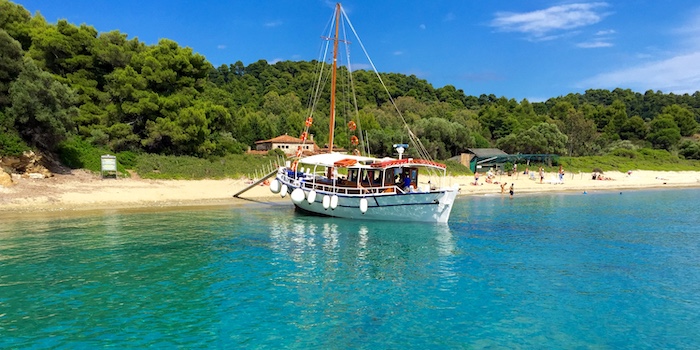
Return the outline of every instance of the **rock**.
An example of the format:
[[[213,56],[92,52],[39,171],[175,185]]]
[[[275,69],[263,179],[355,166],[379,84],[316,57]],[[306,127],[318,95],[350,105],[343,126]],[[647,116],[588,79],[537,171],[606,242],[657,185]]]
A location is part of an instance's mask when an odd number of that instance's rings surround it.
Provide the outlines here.
[[[13,183],[11,175],[0,169],[0,186],[7,187],[11,186],[15,183]]]
[[[27,175],[30,174],[41,174],[42,178],[52,177],[54,175],[43,165],[44,161],[42,156],[31,151],[24,152],[20,157],[5,157],[0,160],[0,165],[13,169],[16,173],[22,174],[26,177],[31,177],[35,179],[36,175]]]

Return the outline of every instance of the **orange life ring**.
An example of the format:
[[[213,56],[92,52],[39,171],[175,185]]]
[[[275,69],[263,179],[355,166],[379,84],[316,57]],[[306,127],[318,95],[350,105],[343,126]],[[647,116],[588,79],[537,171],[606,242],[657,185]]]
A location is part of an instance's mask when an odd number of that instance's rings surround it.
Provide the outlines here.
[[[354,134],[350,139],[351,144],[355,146],[357,146],[359,144],[359,140],[356,135],[355,137]]]
[[[355,122],[354,121],[351,121],[348,123],[348,127],[350,131],[355,131],[357,128],[357,126]]]
[[[308,117],[306,120],[305,124],[308,128],[309,127],[311,126],[313,122],[313,118],[312,117]]]
[[[303,131],[300,137],[300,138],[302,141],[302,142],[306,141],[307,137],[307,132]]]

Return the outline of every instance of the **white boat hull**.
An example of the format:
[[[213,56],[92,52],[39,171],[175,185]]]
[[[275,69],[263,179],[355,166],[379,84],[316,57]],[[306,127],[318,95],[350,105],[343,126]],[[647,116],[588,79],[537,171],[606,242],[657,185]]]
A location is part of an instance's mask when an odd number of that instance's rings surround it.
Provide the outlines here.
[[[406,221],[444,223],[448,221],[457,193],[455,188],[420,193],[389,194],[345,195],[328,192],[318,191],[313,202],[306,200],[294,204],[298,210],[318,215],[343,218],[369,220]],[[323,200],[325,196],[330,197],[334,195],[338,195],[338,205],[333,209],[329,207],[324,207]],[[362,198],[367,199],[367,210],[363,213],[360,207]],[[287,183],[289,193],[299,187]],[[311,190],[302,188],[307,199]]]

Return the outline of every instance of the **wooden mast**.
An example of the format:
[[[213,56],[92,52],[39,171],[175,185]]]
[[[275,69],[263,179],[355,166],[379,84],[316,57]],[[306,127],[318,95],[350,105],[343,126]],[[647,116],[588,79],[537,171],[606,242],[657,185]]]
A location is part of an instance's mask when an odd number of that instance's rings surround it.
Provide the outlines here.
[[[333,39],[333,45],[334,47],[333,54],[332,73],[331,82],[330,107],[329,146],[329,153],[333,152],[335,117],[336,110],[335,106],[336,92],[337,57],[337,53],[339,41],[338,35],[339,31],[339,24],[340,18],[341,4],[337,2],[336,6],[335,31],[335,35]]]

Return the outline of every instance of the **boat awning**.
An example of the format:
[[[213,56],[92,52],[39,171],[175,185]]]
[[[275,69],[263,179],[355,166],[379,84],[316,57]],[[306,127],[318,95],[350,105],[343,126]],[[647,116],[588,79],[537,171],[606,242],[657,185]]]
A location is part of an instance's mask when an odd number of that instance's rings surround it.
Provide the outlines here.
[[[372,167],[379,168],[384,168],[396,166],[413,166],[411,165],[426,166],[433,167],[442,169],[446,169],[446,165],[428,160],[422,159],[407,158],[403,159],[397,159],[383,160],[379,162],[371,164]]]
[[[355,165],[370,163],[374,162],[379,161],[379,159],[372,157],[357,156],[353,155],[338,153],[325,153],[302,158],[298,161],[303,164],[321,166],[327,167],[342,166],[341,164],[346,164],[350,165],[353,160]],[[336,165],[337,162],[340,165]]]

